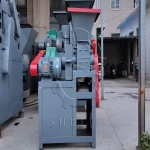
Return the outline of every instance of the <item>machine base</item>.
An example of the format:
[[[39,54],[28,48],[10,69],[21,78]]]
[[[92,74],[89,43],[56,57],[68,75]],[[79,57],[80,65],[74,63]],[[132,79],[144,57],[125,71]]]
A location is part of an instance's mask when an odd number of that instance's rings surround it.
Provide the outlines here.
[[[80,143],[91,143],[91,147],[94,148],[96,148],[96,142],[92,140],[94,139],[92,137],[84,136],[82,137],[73,137],[75,138],[66,137],[52,138],[47,137],[49,138],[43,138],[43,143],[45,144],[49,144],[50,142],[48,141],[50,141],[54,144],[59,143],[57,144],[62,144],[63,143],[67,144],[72,143],[70,144],[79,143],[80,140]],[[42,142],[39,146],[39,150],[43,150],[43,145]],[[55,142],[57,141],[62,141],[60,142]]]
[[[39,149],[43,149],[43,145],[45,144],[66,143],[92,143],[92,147],[95,148],[96,146],[96,105],[94,97],[95,97],[95,84],[94,80],[95,74],[94,72],[90,72],[88,78],[92,79],[91,89],[93,89],[91,91],[87,92],[87,90],[80,90],[80,93],[77,89],[78,84],[76,81],[79,75],[75,76],[75,77],[73,81],[61,81],[41,80],[39,83],[38,95],[39,107]],[[85,102],[86,108],[84,112],[80,113],[78,111],[78,102]],[[77,75],[76,74],[74,71],[74,75]],[[82,75],[85,77],[85,74]]]

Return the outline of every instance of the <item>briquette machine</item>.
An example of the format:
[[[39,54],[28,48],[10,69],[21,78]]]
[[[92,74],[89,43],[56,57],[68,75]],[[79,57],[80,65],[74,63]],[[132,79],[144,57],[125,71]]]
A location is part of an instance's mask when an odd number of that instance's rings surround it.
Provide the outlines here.
[[[96,42],[93,38],[92,40],[91,31],[94,23],[97,19],[100,13],[100,9],[92,9],[95,0],[65,0],[66,6],[66,11],[54,12],[56,18],[60,27],[60,30],[51,29],[48,33],[46,38],[44,42],[39,43],[39,49],[41,49],[39,53],[32,62],[30,66],[30,70],[31,76],[38,76],[39,78],[38,92],[39,112],[39,150],[43,149],[43,144],[62,143],[91,143],[93,148],[97,147],[96,146],[96,107],[99,108],[99,92],[98,69],[98,58],[96,50]],[[84,101],[86,105],[86,110],[85,114],[86,118],[82,118],[80,114],[78,119],[78,102]],[[82,124],[85,128],[81,128]]]

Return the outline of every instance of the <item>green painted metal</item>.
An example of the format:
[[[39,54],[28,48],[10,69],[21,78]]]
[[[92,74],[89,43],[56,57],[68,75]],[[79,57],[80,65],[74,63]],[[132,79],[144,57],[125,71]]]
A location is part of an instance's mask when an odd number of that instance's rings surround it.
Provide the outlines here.
[[[55,39],[57,38],[57,30],[53,29],[50,29],[48,32],[49,37]]]
[[[50,57],[51,58],[56,57],[57,54],[56,47],[47,47],[46,52],[46,57]]]

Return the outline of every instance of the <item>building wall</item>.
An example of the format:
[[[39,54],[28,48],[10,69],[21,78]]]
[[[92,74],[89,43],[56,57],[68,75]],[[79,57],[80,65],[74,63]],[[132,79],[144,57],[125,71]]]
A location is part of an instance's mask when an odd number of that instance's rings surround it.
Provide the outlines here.
[[[130,36],[130,33],[133,32],[133,36],[138,36],[137,32],[138,26],[138,12],[136,12],[134,19],[133,18],[131,22],[130,20],[130,24],[127,26],[124,27],[126,28],[121,29],[120,36]],[[133,63],[138,63],[138,50],[137,41],[136,41],[132,44],[134,44],[133,47]],[[130,51],[128,51],[128,55],[130,56]],[[128,70],[130,70],[129,67]],[[129,62],[129,59],[128,60]]]
[[[138,12],[136,12],[134,19],[131,20],[133,21],[130,21],[129,25],[128,25],[121,29],[120,36],[129,36],[130,33],[133,32],[133,35],[136,36],[137,36],[138,20]]]
[[[27,19],[28,23],[34,27],[34,28],[39,34],[36,40],[38,42],[44,39],[48,30],[49,30],[50,26],[50,0],[27,0]]]
[[[105,37],[109,37],[112,35],[110,34],[116,33],[120,33],[120,30],[118,29],[117,28],[120,23],[134,10],[134,0],[120,0],[120,9],[118,10],[111,10],[110,7],[110,0],[103,0],[104,2],[104,24],[105,28],[104,35]],[[99,27],[100,27],[100,17],[99,17],[93,28],[92,33],[95,37],[96,33],[96,28]],[[100,0],[95,0],[94,8],[100,8]]]
[[[149,66],[150,62],[150,41],[149,43],[150,39],[150,2],[147,3],[146,18],[146,77],[149,81],[150,79],[150,64]],[[130,23],[129,25],[124,27],[124,28],[121,29],[121,36],[129,36],[129,33],[134,32],[134,36],[137,36],[138,20],[138,14],[137,14],[135,19],[131,22]],[[134,61],[137,62],[138,62],[138,55],[137,51],[138,51],[137,43],[135,43],[134,48]]]
[[[147,5],[147,10],[146,17],[147,15],[146,20],[146,77],[149,81],[150,79],[150,1]]]

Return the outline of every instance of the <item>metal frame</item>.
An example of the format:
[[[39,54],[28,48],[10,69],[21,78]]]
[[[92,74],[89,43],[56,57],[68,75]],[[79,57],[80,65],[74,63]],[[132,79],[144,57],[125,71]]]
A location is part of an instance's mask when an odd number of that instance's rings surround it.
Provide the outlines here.
[[[95,98],[95,87],[94,80],[91,82],[93,82],[92,89],[93,89],[92,93],[86,92],[82,92],[80,93],[76,91],[76,80],[70,81],[59,81],[41,80],[39,83],[39,91],[38,89],[39,96],[38,101],[39,99],[39,146],[40,150],[42,150],[44,144],[63,143],[91,143],[93,148],[96,148],[96,106],[94,96]],[[67,135],[63,134],[63,136],[53,136],[53,132],[55,132],[55,127],[53,130],[53,126],[49,125],[50,126],[43,126],[46,124],[42,121],[43,119],[43,115],[45,119],[46,117],[49,121],[53,121],[51,120],[55,115],[54,116],[54,111],[58,116],[62,114],[63,112],[67,114],[65,116],[63,119],[72,119],[73,121],[77,120],[77,121],[74,125],[70,127],[72,131],[68,132],[69,125],[66,122],[63,127],[58,127],[57,132],[60,130],[64,130],[61,132],[65,132],[72,135],[65,136]],[[88,117],[87,120],[81,119],[79,120],[78,121],[76,117],[77,107],[77,99],[87,99],[92,101],[91,106],[92,107],[91,116],[92,120]],[[71,89],[72,93],[71,94],[73,98],[69,100],[66,96],[64,100],[64,103],[62,99],[58,98],[59,97],[61,97],[61,93],[57,92],[55,93],[54,89],[58,87],[59,85],[60,84],[61,84],[61,86],[65,91],[68,94],[67,90],[64,89],[68,88]],[[77,136],[77,129],[76,125],[78,124],[83,125],[87,125],[87,129],[90,129],[92,134],[88,136]],[[95,77],[95,71],[91,72],[81,73],[77,71],[73,72],[75,80],[78,77],[86,77],[84,76],[90,77],[94,79]],[[50,101],[56,102],[59,109],[53,110],[55,109],[50,109],[50,104],[52,108],[53,107],[57,106],[52,104],[55,104]],[[53,95],[57,96],[57,100],[56,97],[53,97],[51,100],[48,98],[52,91],[56,94]],[[45,106],[45,105],[49,106],[46,109]],[[54,120],[54,127],[56,122]],[[42,97],[47,97],[47,99],[46,99]],[[72,113],[72,117],[68,117],[71,115]],[[55,119],[62,119],[58,117],[58,118]],[[46,134],[45,136],[43,135]]]

